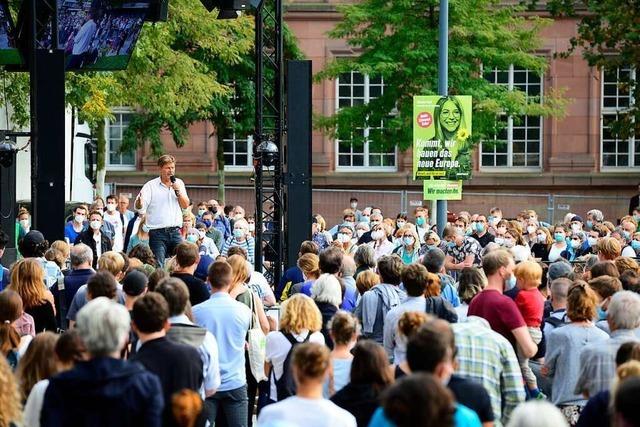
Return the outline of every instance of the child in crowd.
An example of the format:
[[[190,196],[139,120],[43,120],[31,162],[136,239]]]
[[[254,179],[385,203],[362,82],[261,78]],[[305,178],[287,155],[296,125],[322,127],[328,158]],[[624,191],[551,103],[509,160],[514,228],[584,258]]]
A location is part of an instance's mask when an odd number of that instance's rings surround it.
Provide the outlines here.
[[[514,270],[518,291],[514,299],[517,306],[524,319],[525,323],[533,341],[538,345],[541,341],[542,337],[541,326],[545,299],[537,287],[541,284],[543,269],[538,263],[531,261],[525,261],[518,264]],[[524,356],[518,345],[517,352],[518,360],[521,368],[523,377],[526,383],[528,391],[531,397],[537,399],[543,399],[547,397],[538,389],[536,377],[529,366],[529,359]]]

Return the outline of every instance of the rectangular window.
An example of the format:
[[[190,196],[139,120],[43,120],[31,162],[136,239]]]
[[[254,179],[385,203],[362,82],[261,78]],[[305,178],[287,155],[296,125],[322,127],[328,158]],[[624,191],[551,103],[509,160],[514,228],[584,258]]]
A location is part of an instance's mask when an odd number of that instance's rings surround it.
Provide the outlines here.
[[[233,131],[223,135],[225,168],[236,169],[252,169],[252,137],[239,138]]]
[[[336,140],[337,162],[336,170],[362,170],[395,171],[397,154],[395,148],[390,150],[375,148],[367,140],[371,129],[377,128],[363,128],[355,130],[365,139],[365,143],[361,145],[354,145],[350,141]],[[336,111],[341,108],[365,104],[381,95],[384,90],[384,83],[382,77],[372,77],[353,71],[346,73],[342,73],[336,80]]]
[[[633,102],[633,93],[636,74],[634,69],[627,67],[619,67],[615,69],[604,70],[602,74],[601,119],[601,164],[603,169],[631,168],[640,166],[640,135],[632,135],[627,138],[622,138],[615,130],[614,123],[621,118],[621,114],[627,111]]]
[[[497,168],[541,169],[543,123],[540,116],[505,116],[501,117],[503,129],[495,135],[492,141],[483,141],[480,145],[480,151],[481,167],[486,169]],[[511,66],[506,70],[493,69],[484,73],[485,79],[494,84],[503,86],[511,90],[518,89],[526,94],[527,98],[533,98],[534,102],[542,102],[543,87],[541,78],[535,71]]]
[[[120,152],[120,148],[122,144],[124,133],[128,126],[132,115],[131,111],[118,111],[113,112],[114,120],[108,120],[106,124],[107,154],[107,167],[110,169],[134,169],[136,165],[136,154],[135,150]]]

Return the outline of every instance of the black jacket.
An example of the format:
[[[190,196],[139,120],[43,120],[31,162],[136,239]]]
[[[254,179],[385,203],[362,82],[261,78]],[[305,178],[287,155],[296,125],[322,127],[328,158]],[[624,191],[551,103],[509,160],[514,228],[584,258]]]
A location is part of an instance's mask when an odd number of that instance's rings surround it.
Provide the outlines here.
[[[97,267],[97,251],[96,242],[93,237],[93,231],[89,228],[78,235],[74,244],[82,243],[88,245],[92,249],[93,255],[93,261],[92,266],[95,270]],[[110,239],[103,233],[101,233],[101,254],[112,250],[112,243]]]
[[[351,413],[356,419],[358,427],[364,427],[368,426],[373,414],[380,404],[378,396],[379,395],[371,384],[355,384],[349,383],[330,398],[332,402]]]
[[[333,342],[329,334],[328,323],[331,318],[335,315],[338,309],[335,305],[329,303],[323,302],[316,302],[322,316],[322,327],[321,332],[324,336],[326,345],[331,349],[333,349]]]
[[[86,362],[78,362],[72,370],[61,373],[51,378],[45,394],[41,415],[41,426],[46,427],[54,426],[129,427],[145,426],[152,427],[159,427],[162,423],[161,415],[164,407],[164,403],[161,385],[157,376],[145,370],[140,364],[102,356]]]

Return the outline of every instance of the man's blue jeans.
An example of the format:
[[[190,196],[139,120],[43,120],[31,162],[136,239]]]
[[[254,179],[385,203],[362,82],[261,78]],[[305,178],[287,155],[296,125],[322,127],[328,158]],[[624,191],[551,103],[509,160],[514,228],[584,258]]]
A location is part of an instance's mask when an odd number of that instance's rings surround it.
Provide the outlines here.
[[[163,267],[166,258],[173,256],[176,246],[181,243],[183,240],[180,234],[180,229],[177,227],[171,227],[167,228],[149,230],[149,246],[155,257],[159,267]]]
[[[220,414],[224,420],[222,423],[219,422],[215,424],[217,426],[222,424],[231,427],[247,427],[248,417],[248,407],[247,386],[245,385],[237,389],[226,391],[217,391],[214,395],[207,398],[205,404],[207,411],[207,417],[213,426],[217,417],[220,422]]]

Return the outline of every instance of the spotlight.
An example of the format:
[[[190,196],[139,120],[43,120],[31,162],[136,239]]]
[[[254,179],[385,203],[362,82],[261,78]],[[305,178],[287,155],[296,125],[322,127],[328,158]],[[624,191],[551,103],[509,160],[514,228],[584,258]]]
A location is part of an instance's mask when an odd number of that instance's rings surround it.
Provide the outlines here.
[[[15,155],[17,151],[14,145],[10,143],[8,139],[5,139],[0,145],[0,165],[7,168],[12,166],[15,158]]]
[[[268,167],[274,166],[278,160],[278,148],[274,142],[270,140],[265,140],[259,144],[256,151],[262,160],[262,165]]]
[[[248,9],[250,4],[249,0],[201,0],[201,2],[209,12],[213,11],[214,9],[218,9],[218,14],[217,19],[235,19],[240,16],[240,12]],[[250,1],[254,2],[257,0],[252,0]]]

